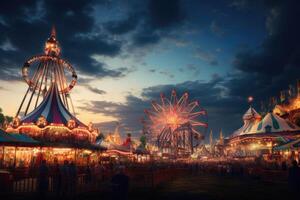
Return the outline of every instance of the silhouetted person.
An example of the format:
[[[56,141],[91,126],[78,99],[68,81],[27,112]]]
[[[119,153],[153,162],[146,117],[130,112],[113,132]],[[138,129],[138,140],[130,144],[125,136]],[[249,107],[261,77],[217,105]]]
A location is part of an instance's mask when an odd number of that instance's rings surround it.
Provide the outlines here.
[[[288,170],[287,169],[287,166],[286,161],[282,161],[281,165],[281,169],[284,171]]]
[[[296,194],[296,193],[300,188],[300,169],[296,160],[294,160],[292,161],[292,165],[289,169],[288,178],[289,187],[294,194]]]
[[[70,190],[70,194],[73,195],[74,195],[76,191],[77,179],[77,168],[74,162],[72,161],[69,165],[69,174],[70,186],[69,184]]]
[[[112,177],[111,183],[112,181],[112,185],[113,195],[114,199],[121,199],[125,200],[128,199],[129,182],[129,178],[124,172],[124,168],[125,167],[121,166],[118,168],[118,172]]]
[[[45,195],[48,189],[48,180],[49,172],[48,168],[46,164],[46,160],[42,160],[42,162],[39,168],[39,174],[38,178],[39,182],[39,188],[38,186],[39,192],[40,197],[45,197]]]
[[[91,183],[92,178],[92,174],[91,169],[89,165],[88,164],[85,170],[86,176],[86,183],[89,184]]]
[[[61,186],[62,194],[63,196],[67,195],[69,187],[70,178],[69,167],[69,162],[66,160],[65,159],[63,166],[61,168]]]
[[[60,196],[61,192],[61,181],[62,183],[61,176],[61,169],[57,159],[54,160],[53,173],[53,192],[54,192],[56,196]]]

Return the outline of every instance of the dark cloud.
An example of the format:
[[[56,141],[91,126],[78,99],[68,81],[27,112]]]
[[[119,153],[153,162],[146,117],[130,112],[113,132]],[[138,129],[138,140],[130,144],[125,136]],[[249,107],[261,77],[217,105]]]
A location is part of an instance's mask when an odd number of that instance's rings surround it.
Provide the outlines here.
[[[210,26],[210,29],[212,33],[220,37],[223,37],[225,35],[225,31],[223,27],[222,27],[217,23],[218,22],[214,20],[214,22],[213,20]]]
[[[237,54],[234,61],[234,66],[239,72],[235,75],[233,75],[231,80],[226,84],[230,89],[231,94],[240,96],[253,93],[252,94],[261,99],[265,98],[265,99],[273,95],[278,95],[279,91],[287,88],[289,84],[295,83],[296,79],[300,79],[300,58],[300,36],[299,38],[300,30],[297,20],[300,16],[299,8],[300,2],[298,1],[274,1],[268,4],[268,16],[266,22],[267,29],[269,33],[261,45],[256,48],[244,50]]]
[[[111,121],[107,122],[103,122],[94,124],[95,126],[95,127],[99,128],[100,131],[101,129],[101,133],[105,134],[113,132],[116,127],[118,123],[117,121]],[[124,131],[120,130],[121,133],[124,133],[122,132]]]
[[[129,15],[126,19],[123,19],[119,21],[111,21],[104,24],[104,26],[110,33],[115,34],[124,34],[129,32],[133,30],[137,27],[139,20],[139,15],[135,14],[131,14],[133,15]]]
[[[127,96],[126,101],[124,104],[105,101],[92,101],[87,103],[79,109],[94,113],[99,113],[117,118],[122,124],[134,133],[140,133],[142,126],[140,119],[145,116],[143,110],[151,108],[151,100],[157,100],[159,103],[160,97],[160,93],[164,93],[168,97],[170,97],[172,89],[176,89],[179,98],[184,92],[188,92],[190,101],[195,100],[199,100],[201,107],[207,110],[208,114],[208,119],[209,125],[216,133],[221,127],[226,134],[230,134],[230,131],[238,128],[242,124],[241,117],[244,111],[247,107],[245,99],[227,97],[227,88],[224,88],[223,85],[225,80],[221,77],[217,75],[214,75],[209,82],[199,81],[188,81],[180,84],[160,85],[143,89],[141,96],[141,98],[131,95]]]
[[[122,104],[123,103],[118,103],[106,101],[93,101],[85,103],[85,105],[81,107],[79,107],[79,109],[93,113],[98,114],[100,113],[107,116],[112,116],[116,118],[122,124],[125,129],[129,130],[135,134],[141,133],[140,132],[142,127],[140,121],[143,116],[143,112],[146,107],[148,106],[148,102],[145,101],[139,98],[132,95],[130,95],[126,97],[126,103]]]
[[[180,1],[178,0],[171,1],[165,0],[149,0],[147,7],[144,12],[141,13],[141,23],[136,32],[133,36],[133,42],[134,46],[141,47],[151,44],[155,44],[159,42],[163,37],[169,37],[170,31],[176,27],[181,26],[185,19],[185,14]]]
[[[164,70],[166,71],[161,71],[159,72],[160,74],[172,79],[175,77],[173,73],[169,71]]]
[[[168,95],[174,87],[180,95],[185,91],[189,91],[191,99],[198,99],[203,107],[208,111],[209,121],[209,125],[216,131],[222,128],[226,135],[230,134],[242,124],[241,116],[247,109],[247,105],[246,98],[251,95],[255,97],[254,105],[259,111],[259,105],[261,100],[265,100],[274,95],[278,95],[279,91],[287,88],[289,84],[293,83],[300,78],[300,29],[298,25],[300,2],[287,0],[289,1],[264,1],[263,5],[266,13],[265,24],[267,33],[263,42],[259,45],[254,45],[243,48],[235,55],[233,63],[233,69],[227,74],[226,78],[215,74],[210,81],[190,81],[178,84],[162,85],[146,88],[142,91],[142,98],[138,98],[130,95],[126,104],[112,104],[113,112],[102,111],[121,120],[127,120],[126,124],[133,127],[137,130],[141,128],[137,120],[142,114],[142,109],[150,107],[150,101],[154,99],[159,99],[159,93],[164,92]],[[139,29],[143,24],[137,26],[136,38],[136,44],[144,45],[149,43],[152,44],[158,42],[163,35],[166,36],[170,27],[175,27],[179,25],[183,22],[184,18],[180,18],[179,23],[169,21],[167,16],[165,21],[161,23],[155,24],[158,20],[154,19],[150,20],[143,17],[144,22],[149,22],[147,28]],[[213,65],[219,64],[216,57],[207,50],[197,49],[195,56],[204,61]],[[257,9],[253,4],[248,4],[252,1],[236,1],[230,6],[242,9]],[[165,15],[159,15],[156,17],[162,17]],[[192,66],[190,70],[195,70]],[[97,107],[102,105],[92,105]],[[216,31],[215,27],[211,27]]]
[[[117,77],[125,75],[120,71],[107,69],[103,63],[98,63],[90,57],[95,54],[110,56],[115,56],[119,54],[122,46],[121,41],[112,40],[109,35],[95,32],[96,30],[95,20],[92,14],[93,10],[98,2],[80,0],[75,2],[70,0],[62,1],[55,0],[51,1],[46,0],[44,1],[18,1],[0,2],[0,8],[1,18],[0,29],[1,33],[0,38],[0,75],[4,71],[15,69],[19,70],[25,60],[34,55],[41,54],[43,50],[44,41],[49,37],[51,27],[55,24],[57,31],[57,37],[62,47],[62,56],[75,65],[75,69],[89,75],[105,77],[106,76]]]
[[[35,0],[25,1],[12,0],[14,1],[0,3],[0,29],[1,33],[0,38],[0,71],[15,68],[19,69],[23,62],[31,56],[41,54],[43,49],[43,45],[49,34],[52,25],[55,25],[57,29],[57,37],[62,47],[62,56],[74,65],[77,70],[88,75],[100,77],[120,77],[125,76],[124,70],[118,69],[114,70],[108,69],[105,63],[98,62],[91,57],[94,55],[103,55],[112,57],[120,55],[123,46],[129,42],[122,37],[119,41],[112,36],[132,32],[129,43],[134,47],[142,47],[151,44],[156,44],[164,37],[168,36],[173,28],[178,26],[184,22],[185,17],[180,0],[170,1],[165,1],[149,0],[133,2],[127,5],[129,11],[120,19],[107,21],[97,24],[95,18],[102,18],[101,13],[94,15],[96,8],[109,4],[119,6],[124,4],[112,1],[87,1],[81,0],[77,1],[65,0],[66,1],[52,0],[37,1]]]
[[[102,95],[108,93],[106,91],[93,87],[89,85],[87,85],[86,88],[90,91],[96,94]]]
[[[167,0],[150,0],[149,5],[149,21],[151,26],[156,29],[164,29],[174,25],[176,25],[181,22],[184,18],[184,15],[181,9],[180,1],[178,0],[169,1]]]
[[[189,73],[187,72],[193,73],[191,74],[195,77],[198,76],[201,70],[200,71],[200,67],[194,64],[191,64],[191,63],[183,67],[178,69],[180,72],[185,73]]]
[[[200,48],[197,48],[194,56],[195,57],[205,62],[206,62],[211,65],[214,66],[218,65],[218,62],[216,56],[212,53],[208,51],[204,50]]]

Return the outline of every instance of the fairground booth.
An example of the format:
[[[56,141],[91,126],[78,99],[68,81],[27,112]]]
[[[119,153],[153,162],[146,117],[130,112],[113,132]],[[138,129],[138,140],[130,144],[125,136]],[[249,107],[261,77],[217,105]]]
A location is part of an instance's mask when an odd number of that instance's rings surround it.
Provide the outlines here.
[[[268,112],[263,116],[260,114],[251,106],[250,107],[243,116],[243,121],[244,123],[242,127],[234,132],[230,137],[225,140],[225,154],[228,156],[238,158],[247,158],[262,157],[266,160],[276,159],[277,160],[299,160],[299,149],[300,129],[298,121],[300,116],[298,111],[300,107],[297,103],[300,99],[299,92],[298,95],[285,101],[282,100],[282,103],[276,105],[273,111]],[[300,84],[298,83],[298,89]]]

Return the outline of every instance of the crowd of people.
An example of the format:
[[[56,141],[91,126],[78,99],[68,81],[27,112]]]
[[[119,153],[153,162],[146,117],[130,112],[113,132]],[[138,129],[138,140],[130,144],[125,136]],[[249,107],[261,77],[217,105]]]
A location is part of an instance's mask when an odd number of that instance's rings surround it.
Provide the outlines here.
[[[55,159],[53,164],[47,164],[46,160],[42,160],[37,172],[37,178],[38,184],[37,186],[38,194],[41,198],[45,196],[50,190],[57,197],[70,197],[75,196],[79,185],[83,186],[87,189],[95,189],[100,187],[101,183],[110,182],[110,186],[113,191],[116,191],[112,194],[125,194],[125,197],[128,191],[129,185],[129,177],[125,173],[125,166],[120,164],[116,165],[112,163],[106,164],[96,163],[92,163],[84,167],[78,166],[72,161],[65,160],[63,164],[59,164]]]
[[[77,167],[74,162],[70,162],[66,160],[64,161],[63,165],[60,165],[57,160],[54,160],[54,164],[50,166],[46,162],[46,160],[42,160],[40,167],[39,165],[38,176],[38,190],[39,194],[41,197],[45,196],[45,195],[49,189],[49,185],[50,181],[48,180],[52,180],[51,183],[51,187],[50,189],[54,192],[56,196],[66,196],[70,194],[74,194],[76,187],[78,174],[77,171]],[[53,179],[49,179],[50,176]]]
[[[300,191],[300,169],[297,161],[287,162],[284,161],[280,164],[267,164],[259,161],[251,162],[226,160],[204,161],[177,161],[161,162],[155,161],[143,163],[131,162],[122,162],[91,163],[86,166],[78,166],[72,161],[65,160],[62,164],[55,160],[51,164],[43,160],[35,173],[37,174],[37,190],[40,197],[46,196],[50,191],[57,197],[71,197],[76,195],[79,187],[84,187],[91,190],[95,189],[98,190],[102,187],[108,188],[116,199],[127,199],[130,182],[134,182],[138,174],[142,180],[148,177],[154,178],[154,174],[162,181],[171,180],[160,177],[176,177],[175,172],[179,170],[186,175],[191,174],[193,175],[208,174],[220,176],[230,176],[255,179],[265,179],[268,174],[272,175],[268,177],[278,181],[281,177],[283,181],[288,181],[289,188],[293,191]]]

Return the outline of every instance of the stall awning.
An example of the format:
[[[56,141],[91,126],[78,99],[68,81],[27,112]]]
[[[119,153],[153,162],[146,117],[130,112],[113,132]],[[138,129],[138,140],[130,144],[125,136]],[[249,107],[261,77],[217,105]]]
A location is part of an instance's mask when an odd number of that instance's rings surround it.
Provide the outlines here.
[[[10,137],[4,130],[0,129],[0,143],[12,143],[16,141]]]
[[[6,133],[4,130],[0,129],[0,144],[11,145],[16,145],[20,146],[25,145],[23,146],[31,145],[35,145],[39,144],[39,142],[33,139],[26,135],[14,133]]]
[[[292,141],[290,141],[282,145],[275,147],[274,148],[275,151],[285,150],[294,149],[300,148],[300,138]]]
[[[18,141],[23,143],[38,144],[39,142],[26,135],[20,134],[11,134],[9,135]]]

